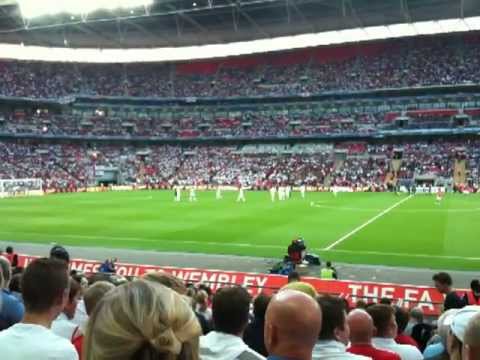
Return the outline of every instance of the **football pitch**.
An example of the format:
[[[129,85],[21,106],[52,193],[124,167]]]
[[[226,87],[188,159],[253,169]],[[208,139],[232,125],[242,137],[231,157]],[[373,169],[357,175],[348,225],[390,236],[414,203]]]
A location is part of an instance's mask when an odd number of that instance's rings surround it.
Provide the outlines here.
[[[223,200],[215,200],[215,192],[197,192],[198,202],[188,203],[185,191],[181,203],[174,202],[172,191],[135,191],[122,192],[60,194],[41,197],[0,199],[0,239],[13,242],[52,243],[89,247],[129,248],[147,250],[242,255],[281,258],[286,252],[287,246],[294,237],[303,236],[310,252],[316,253],[324,260],[363,264],[463,270],[477,270],[480,266],[480,195],[448,194],[441,203],[437,204],[433,195],[408,196],[389,193],[341,193],[336,197],[330,193],[307,193],[305,200],[295,191],[289,201],[271,203],[268,192],[246,192],[247,203],[237,203],[235,192],[223,192]]]

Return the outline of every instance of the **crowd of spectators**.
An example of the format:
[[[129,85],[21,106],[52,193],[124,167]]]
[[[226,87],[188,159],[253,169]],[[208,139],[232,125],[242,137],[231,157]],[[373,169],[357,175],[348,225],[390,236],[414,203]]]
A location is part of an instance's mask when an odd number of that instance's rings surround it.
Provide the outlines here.
[[[100,137],[111,136],[132,137],[183,138],[212,137],[217,138],[232,138],[245,137],[250,139],[269,137],[290,137],[336,135],[372,135],[381,131],[424,129],[458,129],[478,126],[478,115],[474,115],[471,119],[460,125],[453,120],[455,114],[459,114],[460,110],[451,109],[452,114],[447,117],[439,115],[420,116],[421,112],[410,117],[408,122],[400,123],[394,120],[401,115],[383,111],[346,111],[342,112],[310,111],[304,113],[276,111],[246,111],[222,115],[209,113],[187,114],[166,117],[159,114],[155,115],[140,112],[135,114],[113,112],[107,109],[102,111],[77,113],[60,113],[36,112],[21,110],[0,114],[0,133],[20,135],[91,136]],[[468,109],[473,113],[478,113],[479,109]]]
[[[0,86],[0,95],[54,98],[77,95],[164,97],[248,96],[269,95],[298,95],[318,93],[329,91],[343,91],[440,85],[449,85],[479,83],[480,79],[478,72],[480,53],[480,44],[476,40],[453,36],[444,38],[438,37],[431,39],[407,39],[390,41],[376,46],[376,51],[367,51],[372,47],[352,45],[341,52],[333,48],[330,55],[327,51],[320,54],[314,52],[298,55],[296,60],[282,61],[277,59],[296,57],[291,54],[277,54],[272,57],[259,55],[242,67],[242,58],[238,61],[212,61],[212,65],[205,63],[202,69],[215,67],[213,71],[184,71],[185,64],[110,64],[106,65],[16,62],[7,61],[0,63],[0,71],[3,80]]]
[[[294,186],[341,186],[382,189],[392,178],[394,170],[393,161],[397,152],[404,152],[397,174],[400,180],[428,177],[443,179],[444,183],[453,178],[456,160],[464,158],[472,179],[480,167],[479,141],[438,141],[432,142],[408,142],[400,144],[370,144],[355,142],[327,145],[318,149],[316,144],[284,145],[277,144],[249,146],[193,146],[153,145],[140,147],[131,145],[95,145],[82,143],[58,144],[26,141],[14,142],[0,142],[0,179],[17,179],[38,178],[43,180],[44,189],[77,190],[96,183],[98,172],[105,168],[114,169],[117,175],[113,181],[122,184],[146,185],[155,188],[169,188],[175,185],[188,186],[204,186],[228,185],[235,186],[240,183],[258,189],[264,189],[283,184]]]
[[[478,280],[472,281],[472,290],[467,292],[463,300],[452,288],[452,278],[446,273],[435,274],[433,278],[438,291],[448,294],[439,321],[426,320],[420,308],[407,309],[390,303],[388,299],[354,304],[333,295],[318,294],[313,286],[299,278],[289,277],[287,285],[274,291],[263,292],[253,298],[246,288],[234,286],[219,288],[214,292],[206,283],[188,284],[171,274],[163,272],[148,273],[138,278],[115,280],[114,274],[100,273],[87,276],[74,270],[68,271],[69,255],[65,248],[57,245],[52,248],[49,258],[39,258],[29,263],[26,268],[12,267],[8,258],[0,256],[1,301],[0,312],[0,345],[2,357],[8,359],[107,360],[111,359],[220,360],[260,360],[264,359],[317,360],[423,360],[477,360],[480,353],[480,288]]]

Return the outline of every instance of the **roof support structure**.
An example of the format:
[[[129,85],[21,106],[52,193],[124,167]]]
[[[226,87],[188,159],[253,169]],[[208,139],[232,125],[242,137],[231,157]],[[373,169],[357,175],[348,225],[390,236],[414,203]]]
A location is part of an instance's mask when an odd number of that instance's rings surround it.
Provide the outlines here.
[[[271,35],[261,28],[258,24],[248,13],[243,10],[241,5],[237,2],[234,4],[230,1],[235,7],[238,12],[261,34],[265,37],[271,37]]]
[[[407,0],[400,0],[400,6],[402,13],[403,16],[407,23],[411,23],[412,22],[410,13]]]
[[[296,0],[286,0],[286,4],[287,8],[288,9],[292,8],[302,20],[303,21],[308,25],[311,31],[311,32],[315,32],[315,26],[309,21],[305,15],[299,8],[297,5]]]

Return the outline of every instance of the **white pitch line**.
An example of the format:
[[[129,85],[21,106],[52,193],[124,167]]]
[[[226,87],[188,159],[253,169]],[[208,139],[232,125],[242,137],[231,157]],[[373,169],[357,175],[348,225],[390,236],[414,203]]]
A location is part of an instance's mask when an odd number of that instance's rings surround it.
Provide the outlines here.
[[[366,251],[350,250],[340,250],[332,249],[334,250],[316,249],[312,250],[319,251],[327,251],[332,252],[353,254],[368,255],[388,256],[401,257],[427,258],[441,259],[452,260],[458,260],[479,261],[480,257],[468,257],[456,256],[442,255],[420,254],[413,254],[389,252]]]
[[[100,236],[90,235],[58,234],[49,234],[34,232],[22,232],[0,231],[0,234],[16,234],[44,236],[66,238],[91,239],[102,239],[113,240],[121,242],[128,241],[134,241],[156,243],[164,241],[174,242],[186,244],[219,246],[234,247],[250,247],[278,249],[284,249],[284,246],[270,245],[263,245],[247,243],[231,243],[213,242],[197,241],[181,240],[151,239],[136,237],[122,237],[99,235]],[[468,257],[441,255],[417,254],[394,253],[390,252],[360,251],[340,250],[327,250],[332,252],[360,254],[367,255],[371,255],[405,257],[423,258],[446,259],[476,261],[480,260],[478,257]],[[314,251],[325,252],[325,249],[313,248]],[[0,239],[0,241],[9,241],[7,240]]]
[[[32,236],[40,236],[50,238],[60,238],[83,239],[97,240],[102,239],[123,242],[130,242],[135,241],[140,242],[157,243],[166,242],[199,245],[224,246],[231,247],[251,247],[271,249],[285,249],[285,246],[255,244],[247,243],[229,243],[206,241],[182,240],[172,240],[161,238],[156,239],[136,237],[122,237],[103,235],[87,235],[65,234],[58,233],[50,234],[35,232],[24,232],[4,231],[0,231],[0,234],[10,234]]]
[[[330,250],[347,239],[361,230],[375,221],[394,209],[405,202],[411,198],[412,198],[412,195],[408,196],[408,197],[404,198],[388,208],[384,210],[364,223],[354,229],[331,244],[325,248],[323,249],[326,250]]]

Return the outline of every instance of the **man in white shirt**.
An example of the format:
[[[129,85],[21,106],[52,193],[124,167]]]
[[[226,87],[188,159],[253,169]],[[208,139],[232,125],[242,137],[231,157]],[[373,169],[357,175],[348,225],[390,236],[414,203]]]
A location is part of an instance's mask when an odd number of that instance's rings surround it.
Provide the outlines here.
[[[375,336],[372,341],[374,346],[379,349],[388,350],[396,353],[400,356],[402,360],[423,360],[423,356],[416,346],[399,344],[394,340],[398,332],[394,309],[390,306],[381,304],[377,304],[368,308],[367,311],[372,318],[377,331]]]
[[[269,191],[270,193],[272,203],[273,202],[275,202],[276,192],[277,192],[276,187],[272,185]]]
[[[326,296],[318,297],[318,302],[323,316],[322,323],[322,327],[319,335],[319,339],[315,345],[313,352],[312,359],[339,360],[369,360],[369,357],[353,354],[346,351],[350,336],[349,326],[346,319],[347,317],[345,303],[343,300],[337,297]]]
[[[245,194],[243,185],[241,183],[238,188],[239,190],[237,198],[237,202],[246,202]]]
[[[76,311],[77,305],[81,296],[81,291],[80,284],[74,279],[70,277],[70,288],[68,300],[62,312],[58,316],[52,323],[51,330],[57,335],[67,339],[67,340],[71,341],[76,330],[78,326],[73,320]]]
[[[212,310],[212,315],[215,331],[211,331],[208,335],[200,337],[200,345],[199,352],[201,360],[262,360],[265,358],[253,350],[246,345],[243,340],[243,335],[248,323],[251,298],[247,290],[241,287],[233,287],[231,288],[223,288],[217,291],[213,299]]]
[[[196,192],[196,186],[194,185],[190,187],[189,194],[189,202],[195,202],[197,201]]]
[[[221,200],[223,198],[222,195],[222,190],[221,185],[217,185],[216,192],[216,200]]]
[[[22,322],[15,325],[4,331],[0,332],[0,353],[2,359],[15,360],[33,359],[38,360],[78,360],[78,356],[74,347],[69,341],[54,334],[50,329],[52,321],[61,313],[68,299],[69,291],[69,280],[67,263],[61,260],[40,258],[29,264],[22,277],[22,293],[26,312]]]
[[[303,183],[300,187],[300,192],[302,200],[303,199],[305,199],[306,187]]]

